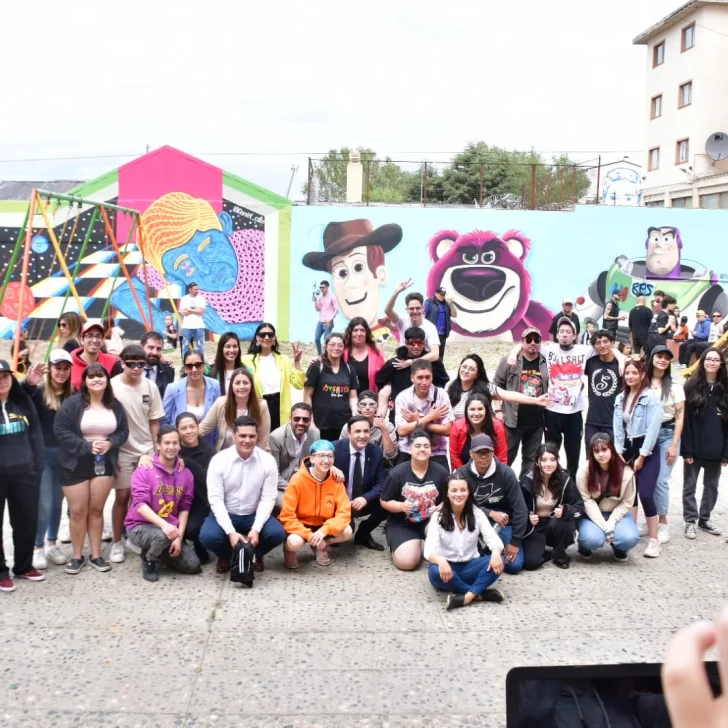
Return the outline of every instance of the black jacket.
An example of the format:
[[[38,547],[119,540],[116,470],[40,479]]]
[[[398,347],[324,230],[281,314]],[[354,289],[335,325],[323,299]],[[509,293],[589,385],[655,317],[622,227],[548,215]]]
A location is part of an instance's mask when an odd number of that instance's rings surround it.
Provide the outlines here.
[[[76,468],[80,458],[92,455],[92,443],[84,438],[81,433],[81,421],[86,408],[80,393],[72,396],[64,402],[56,414],[54,425],[54,431],[59,448],[58,462],[61,467],[71,470]],[[127,418],[124,408],[119,401],[114,401],[113,410],[117,423],[117,427],[110,437],[111,447],[106,455],[113,470],[116,470],[119,449],[127,440],[129,433]]]
[[[562,310],[553,317],[549,330],[549,333],[554,341],[556,341],[559,320],[563,318],[570,319],[576,328],[576,335],[578,338],[580,331],[580,321],[578,315],[573,312],[568,317]]]
[[[382,448],[369,443],[364,451],[363,474],[363,496],[368,503],[379,502],[386,478],[385,461]],[[350,440],[335,440],[335,466],[343,471],[346,486],[348,491],[349,470],[351,462],[350,447]]]
[[[574,481],[566,470],[562,469],[561,474],[563,485],[560,496],[554,507],[563,506],[564,510],[561,520],[576,520],[585,514],[584,503]],[[531,473],[526,473],[521,480],[520,484],[526,506],[530,514],[536,512],[536,504],[534,494],[534,481]],[[533,532],[534,526],[529,522],[529,527],[526,536]]]
[[[44,447],[40,420],[36,409],[30,397],[13,376],[9,397],[4,406],[7,423],[0,407],[0,466],[5,475],[21,474],[32,479],[39,480],[44,466]]]
[[[651,310],[646,306],[638,306],[632,308],[629,314],[628,321],[629,328],[633,336],[644,343],[647,338],[653,315]]]
[[[681,454],[683,458],[693,458],[703,460],[728,462],[728,426],[723,422],[718,408],[720,400],[713,389],[704,408],[698,413],[690,410],[687,400],[681,444]]]
[[[437,322],[439,314],[439,304],[442,303],[445,311],[445,336],[449,336],[451,329],[451,311],[449,303],[447,301],[439,302],[437,298],[433,296],[432,298],[428,299],[426,303],[427,312],[424,317],[437,327]]]
[[[496,467],[491,475],[479,476],[472,470],[471,461],[454,471],[468,482],[473,493],[475,503],[489,518],[491,510],[509,514],[509,523],[512,527],[512,545],[520,547],[528,526],[528,513],[522,492],[515,474],[509,466],[494,460]]]
[[[175,373],[173,368],[170,364],[160,361],[157,372],[156,384],[163,400],[167,386],[173,382],[175,378]],[[123,370],[121,360],[117,360],[112,369],[111,377],[121,374]]]
[[[408,355],[406,346],[401,346],[396,351],[396,356],[387,360],[376,375],[375,380],[378,390],[389,384],[392,388],[390,399],[394,401],[399,393],[412,386],[411,375],[411,369],[408,367],[404,369],[395,369],[394,364],[396,359],[404,360],[413,358]],[[443,388],[447,384],[449,377],[442,361],[432,362],[433,372],[433,384],[437,387]]]

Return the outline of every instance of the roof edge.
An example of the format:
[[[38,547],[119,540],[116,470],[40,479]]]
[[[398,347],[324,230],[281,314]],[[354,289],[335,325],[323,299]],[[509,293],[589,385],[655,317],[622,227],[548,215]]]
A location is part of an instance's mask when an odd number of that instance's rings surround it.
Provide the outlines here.
[[[224,170],[223,171],[223,184],[233,188],[278,210],[288,207],[293,206],[294,202],[267,189]]]
[[[687,15],[702,7],[712,5],[724,5],[728,6],[728,0],[689,0],[685,3],[637,36],[632,41],[633,45],[648,45],[651,38],[660,32],[667,29],[679,21]]]

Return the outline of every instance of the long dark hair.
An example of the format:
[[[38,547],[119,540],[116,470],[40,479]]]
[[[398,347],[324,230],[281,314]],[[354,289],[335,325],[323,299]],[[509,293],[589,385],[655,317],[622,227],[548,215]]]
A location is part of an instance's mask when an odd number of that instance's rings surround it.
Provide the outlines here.
[[[463,358],[458,366],[458,372],[456,377],[450,384],[447,389],[451,404],[454,406],[458,404],[463,393],[462,383],[459,372],[462,365],[466,360],[471,359],[475,362],[478,371],[477,376],[470,391],[471,395],[475,393],[481,393],[490,398],[489,381],[483,360],[478,354],[468,354]]]
[[[83,371],[80,392],[85,405],[88,409],[90,405],[90,394],[86,383],[89,374],[93,374],[102,373],[106,381],[106,387],[103,394],[102,403],[106,409],[112,409],[116,401],[110,382],[110,375],[103,365],[97,362],[88,365]]]
[[[632,400],[629,411],[632,412],[642,392],[650,387],[650,381],[648,376],[646,376],[646,368],[644,363],[640,360],[630,360],[625,365],[624,370],[625,374],[628,367],[632,367],[636,369],[642,378],[639,390]],[[627,384],[625,378],[623,391],[624,395],[622,403],[622,410],[624,411],[627,401],[631,392],[631,387]]]
[[[378,348],[375,342],[368,322],[362,317],[353,317],[350,321],[345,330],[343,335],[345,350],[351,354],[352,341],[351,341],[353,329],[357,326],[361,326],[364,327],[366,334],[366,344],[368,348],[378,351]]]
[[[225,346],[230,340],[235,340],[238,345],[238,353],[234,362],[233,370],[240,368],[242,366],[241,355],[241,347],[239,338],[237,334],[233,332],[225,332],[219,339],[214,363],[211,372],[212,377],[218,379],[220,386],[221,394],[225,394],[225,378],[226,364],[223,352]]]
[[[227,426],[231,431],[234,427],[234,423],[237,418],[237,405],[236,396],[233,390],[233,383],[238,376],[245,376],[249,381],[251,387],[247,402],[248,415],[254,419],[260,427],[261,421],[261,406],[255,388],[254,378],[250,371],[244,367],[239,367],[233,373],[230,382],[230,387],[226,395],[225,412],[225,419]]]
[[[473,426],[468,415],[468,410],[472,402],[481,402],[485,407],[485,417],[483,421],[484,434],[488,434],[495,443],[496,436],[493,422],[494,416],[489,398],[480,392],[476,392],[469,395],[465,407],[465,418],[469,433],[471,437],[475,434]]]
[[[665,402],[669,399],[672,389],[672,380],[670,366],[665,370],[661,380],[661,401]],[[646,364],[647,382],[651,384],[655,372],[654,359],[654,354],[651,354]]]
[[[181,372],[181,378],[187,377],[187,373],[184,366],[186,363],[189,357],[194,355],[200,357],[200,358],[204,366],[205,362],[203,353],[196,349],[187,349],[183,356],[183,364]],[[204,374],[204,367],[203,365],[203,376]]]
[[[726,359],[724,354],[714,347],[710,347],[704,351],[699,360],[697,370],[688,380],[685,386],[686,407],[688,414],[695,415],[701,414],[705,407],[711,394],[711,386],[706,379],[704,362],[707,355],[714,352],[719,354],[721,361],[715,384],[713,385],[712,392],[718,398],[718,407],[721,413],[721,419],[724,425],[728,425],[728,373],[726,369]]]
[[[587,471],[587,491],[592,494],[601,494],[608,497],[615,497],[619,495],[626,465],[616,452],[612,438],[606,433],[597,433],[592,438],[589,444]],[[594,455],[595,448],[605,446],[611,451],[611,458],[607,472],[608,476],[606,487],[602,490],[599,475],[603,470]]]
[[[331,363],[328,356],[327,346],[329,342],[332,338],[339,338],[344,340],[344,335],[340,333],[336,332],[331,332],[325,339],[325,345],[321,355],[320,360],[324,368],[330,371],[332,370]],[[341,361],[347,366],[343,358],[343,351]]]
[[[540,459],[547,453],[553,455],[556,459],[557,463],[557,467],[551,476],[546,487],[553,497],[559,498],[564,484],[564,472],[559,461],[559,450],[553,442],[547,442],[540,445],[536,452],[532,476],[534,485],[533,494],[535,499],[544,489],[544,481],[540,466]]]
[[[249,346],[248,353],[250,354],[259,355],[262,351],[257,342],[257,337],[260,331],[264,329],[271,329],[275,336],[274,343],[271,350],[277,354],[280,354],[279,345],[275,326],[270,323],[264,322],[259,324],[255,331]]]
[[[467,530],[471,532],[476,530],[474,497],[472,489],[468,480],[462,476],[453,473],[448,476],[445,495],[442,500],[442,504],[439,515],[439,524],[442,529],[449,532],[453,531],[455,527],[455,519],[447,492],[452,481],[462,481],[466,482],[468,489],[468,497],[464,505],[463,512],[464,519]]]

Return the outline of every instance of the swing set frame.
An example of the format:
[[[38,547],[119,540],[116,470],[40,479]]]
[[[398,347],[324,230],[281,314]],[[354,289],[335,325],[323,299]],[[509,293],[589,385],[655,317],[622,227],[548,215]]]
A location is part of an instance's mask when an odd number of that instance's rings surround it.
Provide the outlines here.
[[[20,283],[19,311],[16,323],[15,341],[19,342],[22,336],[24,305],[28,284],[28,272],[34,231],[45,231],[55,253],[49,269],[49,276],[56,259],[68,283],[59,318],[66,310],[68,300],[72,294],[82,321],[88,320],[75,284],[79,274],[82,260],[94,229],[98,220],[102,220],[106,235],[118,259],[119,266],[113,279],[109,296],[105,302],[102,314],[103,321],[110,307],[110,297],[114,290],[121,271],[130,289],[146,331],[154,330],[152,307],[152,292],[148,282],[144,224],[141,214],[138,210],[76,196],[38,189],[34,189],[31,194],[30,202],[11,257],[6,269],[0,293],[0,303],[4,300],[5,294],[21,252],[23,256]],[[142,256],[146,298],[146,310],[132,282],[130,273],[124,259],[130,245],[135,242]],[[81,214],[92,208],[91,218],[72,272],[65,260],[73,240]],[[126,241],[123,246],[119,247],[109,213],[123,214],[132,218]],[[60,239],[55,235],[53,218],[62,208],[67,208],[67,215],[61,231]],[[64,252],[61,247],[66,228],[75,208],[76,214],[71,233]],[[175,318],[179,318],[178,310],[162,272],[158,271],[161,276],[167,296],[171,304]],[[13,371],[17,370],[20,347],[15,345],[13,356]],[[50,338],[51,345],[57,336],[58,326],[57,320]],[[52,348],[49,344],[45,358],[47,364]],[[37,216],[43,219],[36,223]]]

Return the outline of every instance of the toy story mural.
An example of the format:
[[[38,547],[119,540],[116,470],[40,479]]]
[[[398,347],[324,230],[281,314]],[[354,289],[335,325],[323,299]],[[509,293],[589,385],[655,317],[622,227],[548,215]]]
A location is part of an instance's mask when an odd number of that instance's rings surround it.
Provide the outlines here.
[[[311,274],[329,280],[342,310],[333,328],[342,331],[352,317],[363,316],[380,339],[401,336],[384,316],[384,307],[397,283],[413,277],[415,290],[430,298],[441,285],[459,313],[453,321],[453,340],[518,340],[528,326],[536,326],[545,334],[565,295],[575,299],[578,316],[601,322],[605,302],[618,291],[622,310],[629,310],[641,294],[649,300],[658,288],[677,298],[681,313],[692,321],[697,309],[728,311],[728,258],[717,256],[715,241],[720,240],[728,215],[719,211],[584,207],[572,212],[485,211],[377,208],[362,217],[360,209],[310,207],[294,209],[291,237],[291,290],[290,338],[311,339],[316,320],[315,311],[307,306]],[[394,306],[398,313],[404,313],[404,297]]]

